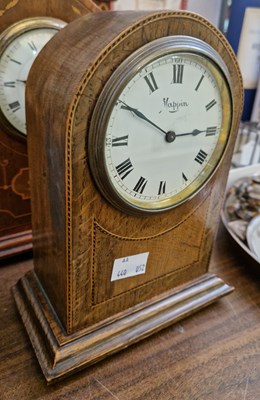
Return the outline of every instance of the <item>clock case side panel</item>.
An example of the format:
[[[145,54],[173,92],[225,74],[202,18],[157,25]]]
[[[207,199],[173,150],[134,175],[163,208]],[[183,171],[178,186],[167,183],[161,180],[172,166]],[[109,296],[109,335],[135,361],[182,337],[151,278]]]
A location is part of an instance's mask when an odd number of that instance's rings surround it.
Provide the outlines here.
[[[25,138],[21,137],[21,135],[7,132],[5,126],[0,126],[0,165],[1,169],[0,174],[0,260],[11,256],[32,250],[31,216],[30,197],[29,172],[28,167],[27,142]],[[57,18],[65,22],[69,22],[89,12],[95,12],[101,9],[91,0],[42,0],[40,1],[22,0],[10,2],[10,0],[2,0],[0,7],[0,34],[12,25],[24,19],[36,17],[50,17]]]
[[[29,163],[31,168],[30,177],[32,192],[31,196],[34,261],[35,271],[46,293],[66,330],[70,332],[72,301],[79,291],[77,277],[81,278],[79,271],[87,253],[92,250],[88,246],[91,235],[91,224],[83,240],[84,248],[78,249],[77,260],[72,258],[72,220],[76,201],[71,180],[72,170],[78,162],[78,153],[70,150],[76,146],[77,137],[67,137],[67,129],[71,124],[71,105],[74,101],[81,81],[88,66],[93,64],[104,44],[102,39],[106,36],[107,44],[116,35],[113,20],[106,24],[107,19],[101,12],[96,14],[94,21],[91,25],[92,14],[83,19],[78,19],[77,24],[72,23],[59,32],[43,49],[32,66],[28,79],[26,94]],[[103,29],[98,39],[93,27],[98,26]],[[82,209],[82,219],[77,229],[81,232],[82,221],[85,221],[83,204]],[[120,30],[127,26],[128,22],[123,20]],[[87,56],[83,63],[81,57],[84,52]],[[81,131],[81,137],[85,137],[85,133]],[[81,280],[81,286],[87,285]],[[87,29],[82,29],[83,22]],[[95,47],[92,43],[95,36]],[[81,150],[85,150],[85,142]],[[32,132],[38,132],[37,136]]]
[[[66,294],[67,290],[66,271],[66,220],[65,163],[64,159],[65,143],[57,133],[57,126],[58,120],[62,127],[66,126],[65,107],[57,111],[60,117],[55,119],[52,106],[54,98],[48,90],[51,86],[51,76],[46,77],[46,90],[40,94],[37,89],[41,84],[37,72],[34,76],[33,70],[29,75],[26,93],[26,102],[28,141],[28,150],[30,174],[31,192],[32,226],[34,266],[35,271],[43,285],[48,282],[46,289],[49,297],[54,304],[58,303],[57,310],[63,323],[66,324]],[[42,64],[42,76],[45,77],[45,68]],[[42,103],[37,101],[37,97],[43,99]],[[33,134],[38,131],[38,135]]]

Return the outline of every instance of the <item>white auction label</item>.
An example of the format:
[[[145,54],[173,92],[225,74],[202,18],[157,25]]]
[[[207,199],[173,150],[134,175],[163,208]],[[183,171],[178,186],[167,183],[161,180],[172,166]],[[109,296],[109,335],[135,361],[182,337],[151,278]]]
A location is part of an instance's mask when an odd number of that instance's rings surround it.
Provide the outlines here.
[[[143,253],[135,255],[124,257],[119,259],[115,259],[112,272],[111,281],[128,278],[128,277],[132,277],[137,275],[144,274],[146,270],[146,266],[148,258],[149,252],[145,252],[147,253]]]

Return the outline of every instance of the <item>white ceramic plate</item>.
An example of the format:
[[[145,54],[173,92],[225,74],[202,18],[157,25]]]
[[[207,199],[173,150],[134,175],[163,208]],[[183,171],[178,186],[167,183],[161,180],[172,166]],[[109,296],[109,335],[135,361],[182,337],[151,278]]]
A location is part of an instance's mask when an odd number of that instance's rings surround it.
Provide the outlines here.
[[[238,180],[245,177],[249,177],[253,175],[255,173],[260,173],[260,164],[255,164],[247,167],[237,168],[230,171],[226,188],[226,193],[234,183]],[[224,225],[228,232],[238,245],[252,258],[260,265],[260,260],[259,256],[258,256],[241,240],[239,238],[230,228],[228,224],[229,222],[227,215],[225,211],[225,199],[224,201],[224,206],[221,213],[221,218]],[[258,244],[259,246],[259,241]]]
[[[248,245],[250,249],[257,257],[260,263],[260,215],[255,217],[250,221],[250,222],[247,228],[247,239]]]

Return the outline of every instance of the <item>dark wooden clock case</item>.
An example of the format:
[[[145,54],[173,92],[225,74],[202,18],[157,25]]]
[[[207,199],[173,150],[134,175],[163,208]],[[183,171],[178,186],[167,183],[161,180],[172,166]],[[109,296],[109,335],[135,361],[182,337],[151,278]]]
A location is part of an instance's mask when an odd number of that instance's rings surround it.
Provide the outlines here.
[[[242,81],[235,57],[224,36],[211,24],[199,16],[188,13],[168,11],[159,13],[135,12],[116,13],[110,12],[90,14],[69,25],[56,35],[43,50],[32,67],[27,86],[27,110],[32,191],[34,262],[35,269],[20,280],[14,290],[16,302],[47,381],[52,382],[123,348],[215,301],[232,289],[219,278],[207,272],[242,107]],[[206,185],[189,201],[167,212],[146,216],[136,216],[128,215],[111,206],[103,197],[97,188],[90,172],[88,161],[88,130],[94,106],[106,81],[121,62],[134,51],[147,42],[168,35],[190,35],[204,40],[217,50],[225,62],[230,73],[233,108],[230,140],[220,166]],[[112,267],[114,259],[149,251],[147,272],[143,275],[111,282]],[[33,134],[34,130],[38,132],[37,140]]]
[[[10,132],[6,127],[0,125],[0,259],[30,250],[32,246],[31,221],[30,194],[30,188],[27,149],[27,140],[10,127]],[[15,1],[5,0],[0,0],[0,34],[5,31],[8,27],[21,20],[27,18],[43,16],[57,18],[69,22],[89,12],[100,10],[91,0],[42,0],[38,1],[24,0]]]

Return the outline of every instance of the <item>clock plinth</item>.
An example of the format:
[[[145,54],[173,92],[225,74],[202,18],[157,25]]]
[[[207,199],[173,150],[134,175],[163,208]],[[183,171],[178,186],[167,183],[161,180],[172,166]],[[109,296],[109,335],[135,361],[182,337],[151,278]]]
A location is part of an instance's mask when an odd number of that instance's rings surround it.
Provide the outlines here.
[[[184,287],[177,288],[161,295],[152,301],[141,304],[128,310],[127,314],[122,316],[115,316],[115,321],[108,321],[101,327],[97,326],[92,329],[82,330],[75,334],[66,335],[57,317],[49,303],[34,273],[30,271],[13,290],[14,297],[23,322],[29,336],[47,382],[52,383],[127,347],[172,324],[186,317],[210,304],[231,292],[233,288],[226,284],[219,278],[212,274],[208,273],[190,282]]]
[[[60,378],[130,345],[206,306],[233,290],[220,279],[208,273],[210,257],[216,232],[234,145],[242,111],[242,80],[235,57],[224,36],[202,17],[187,12],[161,12],[93,13],[65,27],[45,46],[33,65],[27,83],[27,121],[29,157],[31,168],[34,259],[34,272],[27,275],[17,284],[14,293],[17,305],[47,380],[52,381]],[[128,92],[123,90],[129,84],[129,90],[135,87],[135,77],[144,83],[143,97],[132,95],[127,100]],[[169,87],[173,84],[177,85],[179,112],[168,97]],[[165,120],[169,126],[174,124],[175,140],[166,140],[157,131],[169,132],[171,127],[163,127]],[[113,93],[113,79],[119,70],[122,87],[115,86],[117,98],[108,101]],[[147,136],[141,143],[131,134],[136,131]],[[106,135],[107,124],[111,117],[113,129],[112,134]],[[182,167],[191,166],[188,171],[179,168],[174,156],[180,158]],[[100,119],[105,120],[100,129],[95,130],[95,122]],[[100,148],[112,148],[105,159]],[[168,45],[160,49],[159,59],[156,46],[162,42]],[[154,153],[157,148],[162,156],[160,161]],[[141,104],[135,105],[136,97],[143,99]],[[117,129],[117,116],[113,109],[121,115]],[[167,172],[172,159],[172,175]],[[202,91],[202,80],[206,85],[206,90]],[[102,104],[108,113],[102,114]],[[192,86],[191,100],[187,97]],[[29,132],[38,132],[37,137]],[[108,90],[103,89],[112,82]],[[193,125],[188,125],[192,117]]]

